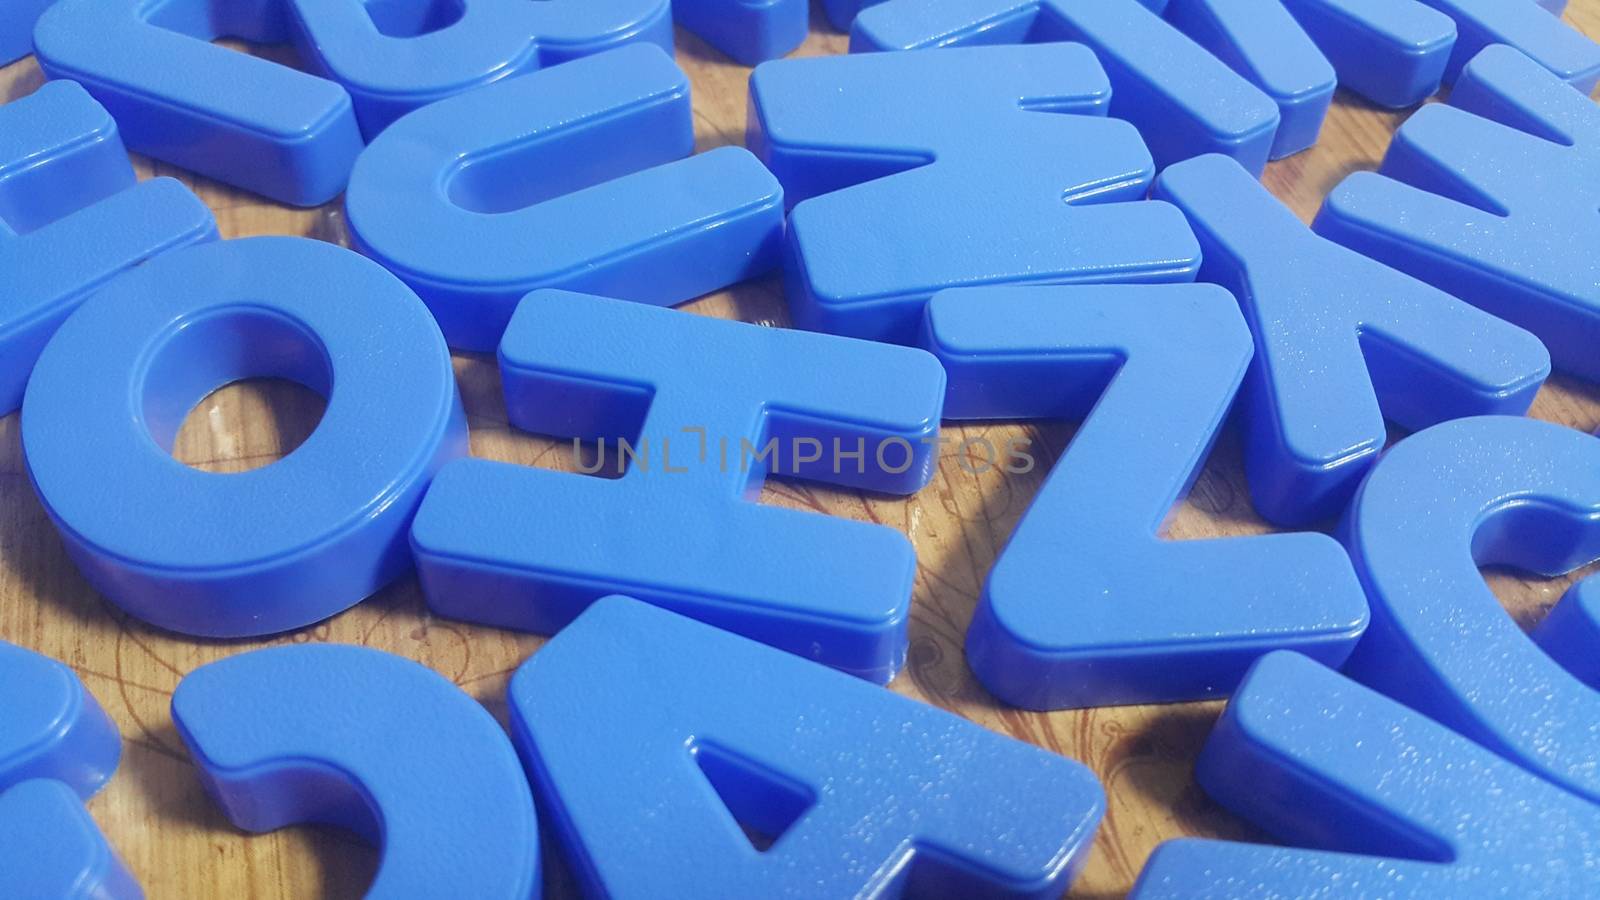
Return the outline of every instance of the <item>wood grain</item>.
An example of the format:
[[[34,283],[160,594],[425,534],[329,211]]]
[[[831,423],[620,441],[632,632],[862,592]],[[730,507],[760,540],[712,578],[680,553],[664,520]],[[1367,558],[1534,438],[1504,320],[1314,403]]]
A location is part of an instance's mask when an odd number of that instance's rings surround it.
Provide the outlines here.
[[[72,664],[117,721],[127,742],[123,768],[89,807],[152,897],[359,897],[376,866],[376,852],[339,832],[301,827],[254,838],[233,830],[205,797],[169,716],[168,703],[181,677],[198,665],[259,646],[316,641],[364,644],[412,657],[440,671],[503,717],[507,676],[543,639],[437,619],[428,613],[415,580],[407,578],[333,620],[268,642],[196,642],[159,632],[130,619],[90,590],[69,563],[24,474],[16,415],[0,418],[0,636]],[[1265,838],[1209,801],[1191,778],[1192,762],[1220,708],[1219,702],[1035,714],[1002,708],[974,681],[963,660],[962,639],[986,572],[1040,484],[1047,465],[1028,475],[975,474],[948,454],[934,483],[912,499],[894,500],[801,484],[771,484],[762,501],[880,523],[906,531],[919,553],[908,665],[892,689],[1089,764],[1107,786],[1110,807],[1095,848],[1072,896],[1107,897],[1124,894],[1157,842],[1182,835]],[[271,463],[306,437],[321,414],[321,400],[302,388],[272,382],[244,382],[220,390],[199,404],[178,436],[176,456],[204,470],[233,471]],[[1269,167],[1265,183],[1307,220],[1330,188],[1350,171],[1375,167],[1402,115],[1376,109],[1341,93],[1316,148]],[[571,469],[568,447],[509,429],[493,358],[461,354],[455,364],[470,420],[474,455],[529,465]],[[1173,540],[1269,531],[1250,507],[1237,440],[1229,429],[1168,529]],[[160,164],[140,160],[140,173],[178,176],[215,209],[225,237],[289,233],[347,244],[340,205],[293,211]],[[700,148],[743,143],[747,72],[680,30],[678,59],[692,78]],[[694,302],[687,310],[781,327],[789,321],[778,280],[769,278]],[[1590,432],[1600,425],[1600,389],[1557,375],[1540,394],[1532,414]],[[1489,581],[1519,624],[1531,628],[1571,582],[1491,571]],[[1065,424],[951,428],[957,439],[987,435],[997,446],[1016,435],[1029,438],[1045,463],[1058,456],[1074,429]],[[25,96],[43,81],[32,59],[0,69],[0,102]],[[1600,0],[1573,0],[1567,19],[1592,36],[1600,37]],[[818,30],[800,51],[801,56],[844,52],[845,36]],[[572,883],[551,852],[550,896],[573,896]]]

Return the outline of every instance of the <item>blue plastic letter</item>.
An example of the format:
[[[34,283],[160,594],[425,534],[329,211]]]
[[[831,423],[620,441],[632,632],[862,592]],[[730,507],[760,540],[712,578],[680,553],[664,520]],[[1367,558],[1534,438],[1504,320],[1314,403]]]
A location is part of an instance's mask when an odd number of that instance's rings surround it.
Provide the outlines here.
[[[60,0],[40,18],[35,35],[40,65],[50,77],[80,81],[115,117],[130,149],[287,204],[315,207],[341,193],[362,142],[349,95],[335,82],[205,42],[227,35],[265,44],[288,41],[290,28],[282,0],[186,0],[156,4],[137,0]]]
[[[309,206],[325,203],[342,191],[365,134],[369,139],[411,109],[490,83],[636,40],[673,46],[668,0],[424,0],[415,3],[360,0],[62,0],[41,18],[35,37],[41,64],[49,76],[79,80],[117,116],[133,149],[285,203]],[[207,44],[224,36],[265,44],[292,42],[312,74]]]
[[[1273,649],[1295,647],[1337,665],[1346,656],[1365,625],[1366,603],[1343,551],[1327,536],[1313,533],[1188,542],[1166,542],[1156,533],[1166,513],[1189,489],[1225,417],[1251,356],[1250,334],[1228,292],[1210,285],[968,288],[941,293],[929,305],[925,341],[945,365],[950,380],[945,415],[953,419],[1089,418],[1057,464],[990,574],[967,638],[967,660],[984,685],[1008,704],[1037,709],[1177,701],[1226,694],[1259,655]]]
[[[1340,85],[1384,107],[1401,108],[1418,104],[1438,91],[1458,36],[1455,23],[1451,18],[1414,0],[1281,0],[1332,64]]]
[[[35,23],[43,11],[56,0],[6,0],[0,7],[0,67],[33,53],[33,32]]]
[[[349,91],[361,129],[369,140],[403,115],[422,106],[502,80],[634,42],[653,44],[671,53],[673,46],[670,0],[332,0],[277,0],[292,18],[291,36],[300,52],[321,71]],[[199,0],[213,5],[239,0]]]
[[[1347,673],[1537,774],[1600,802],[1600,746],[1594,735],[1600,716],[1600,695],[1542,652],[1504,611],[1478,572],[1478,565],[1505,564],[1546,575],[1560,574],[1600,558],[1600,440],[1575,430],[1532,419],[1489,417],[1445,423],[1405,439],[1381,460],[1363,484],[1345,522],[1345,540],[1373,607],[1371,628],[1349,660]]]
[[[1142,202],[1155,172],[1149,154],[1131,125],[1102,118],[1110,88],[1092,53],[1080,45],[1059,44],[1018,47],[988,47],[805,59],[764,64],[752,76],[749,144],[775,172],[793,209],[787,247],[787,293],[796,322],[806,328],[900,343],[915,342],[926,300],[942,288],[1006,282],[1190,281],[1199,265],[1199,251],[1180,213],[1166,204]]]
[[[114,773],[121,754],[121,740],[116,727],[71,669],[61,663],[0,640],[0,752],[0,792],[31,778],[61,781],[85,799],[97,792]]]
[[[1400,0],[1281,0],[1336,66],[1340,84],[1381,105],[1397,108],[1415,105],[1437,91],[1441,83],[1454,83],[1467,61],[1492,44],[1505,44],[1518,48],[1586,94],[1600,77],[1600,46],[1558,20],[1564,0]]]
[[[1536,338],[1435,288],[1316,235],[1230,159],[1214,156],[1187,161],[1161,173],[1155,193],[1187,212],[1205,253],[1200,279],[1224,285],[1236,295],[1256,336],[1257,355],[1246,393],[1246,466],[1255,503],[1265,517],[1280,524],[1303,525],[1338,515],[1386,442],[1385,416],[1410,430],[1468,415],[1525,412],[1549,372],[1549,356]]]
[[[216,237],[216,226],[210,210],[179,183],[169,178],[138,184],[112,118],[75,83],[47,83],[33,95],[0,108],[0,415],[7,415],[20,407],[28,378],[43,347],[67,316],[111,277],[167,249]]]
[[[0,893],[7,897],[46,900],[138,900],[144,894],[106,840],[78,797],[64,784],[46,780],[30,780],[9,789],[0,789]]]
[[[1195,775],[1207,792],[1226,807],[1288,843],[1311,849],[1192,839],[1173,840],[1158,847],[1130,896],[1135,900],[1246,900],[1250,898],[1340,898],[1592,897],[1600,893],[1600,808],[1534,777],[1433,722],[1299,655],[1278,652],[1264,657],[1241,684],[1200,757]]]
[[[1466,64],[1484,49],[1497,44],[1509,45],[1529,56],[1547,71],[1568,82],[1585,96],[1592,92],[1600,76],[1600,45],[1560,20],[1559,13],[1564,0],[1463,0],[1421,0],[1426,4],[1448,15],[1455,21],[1459,35],[1450,57],[1445,77],[1445,83],[1454,82]],[[1554,10],[1541,8],[1541,4],[1555,6]]]
[[[1552,609],[1531,635],[1544,651],[1570,673],[1588,686],[1600,690],[1600,646],[1600,579],[1588,577],[1575,584]]]
[[[414,524],[413,541],[428,603],[438,614],[543,633],[558,631],[598,597],[621,591],[869,679],[887,683],[903,662],[915,556],[908,539],[893,528],[750,503],[768,473],[896,494],[912,494],[931,478],[944,386],[944,371],[923,351],[713,319],[619,300],[542,290],[522,302],[501,346],[501,367],[511,423],[530,432],[631,444],[634,461],[622,479],[609,480],[474,459],[446,466],[430,490]]]
[[[1331,64],[1279,0],[1170,0],[1165,15],[1168,21],[1268,95],[1277,105],[1281,119],[1270,151],[1271,159],[1280,159],[1315,145],[1338,83]]]
[[[1082,765],[979,727],[960,718],[624,596],[600,600],[513,676],[509,694],[514,736],[582,884],[591,895],[630,900],[659,897],[1059,897],[1086,856],[1106,802],[1098,782]]]
[[[89,583],[129,612],[156,625],[186,634],[226,637],[271,634],[319,621],[354,604],[409,568],[408,525],[432,474],[443,462],[466,454],[466,428],[449,355],[437,328],[413,293],[376,265],[340,247],[306,239],[273,237],[211,243],[164,255],[112,282],[64,324],[42,354],[25,398],[21,431],[27,466],[43,504]],[[212,474],[182,465],[168,451],[192,405],[220,386],[251,376],[296,380],[329,400],[321,423],[304,444],[276,464],[239,474]]]
[[[539,839],[531,790],[509,739],[486,709],[436,672],[407,659],[359,646],[302,645],[271,648],[234,656],[195,670],[181,682],[172,700],[172,715],[210,794],[238,827],[259,834],[297,823],[319,823],[347,829],[382,848],[383,859],[367,896],[373,898],[471,897],[486,900],[528,900],[539,895]]]
[[[116,768],[121,752],[121,738],[114,724],[72,670],[59,662],[0,640],[0,893],[7,897],[70,900],[128,900],[142,896],[138,886],[111,849],[81,803],[104,785]]]
[[[1079,41],[1091,46],[1108,72],[1113,93],[1109,114],[1136,124],[1160,167],[1197,154],[1217,152],[1234,156],[1250,171],[1259,173],[1267,162],[1280,119],[1272,99],[1152,11],[1166,4],[1160,0],[1102,0],[891,0],[863,11],[855,20],[851,36],[851,50],[892,50],[955,45]],[[921,114],[949,104],[937,94],[915,108]],[[963,125],[960,130],[981,141],[992,134],[981,126]],[[1061,153],[1060,142],[1052,142],[1054,152]]]
[[[1415,113],[1398,131],[1379,173],[1362,172],[1347,177],[1330,195],[1315,225],[1319,233],[1411,274],[1538,335],[1544,341],[1556,366],[1592,380],[1600,379],[1600,229],[1600,108],[1512,49],[1491,46],[1468,66],[1447,104],[1432,104]]]
[[[830,23],[840,32],[849,33],[853,22],[857,15],[864,9],[886,0],[822,0],[822,5]]]
[[[767,170],[743,148],[720,148],[695,157],[688,79],[660,49],[638,44],[477,90],[415,113],[377,139],[359,160],[346,198],[350,228],[357,245],[411,285],[431,308],[452,347],[483,351],[495,348],[520,297],[541,286],[591,291],[646,303],[672,306],[764,272],[777,265],[782,232],[782,190]]]
[[[751,66],[786,55],[803,43],[809,33],[809,0],[675,0],[672,5],[677,22],[741,64]]]

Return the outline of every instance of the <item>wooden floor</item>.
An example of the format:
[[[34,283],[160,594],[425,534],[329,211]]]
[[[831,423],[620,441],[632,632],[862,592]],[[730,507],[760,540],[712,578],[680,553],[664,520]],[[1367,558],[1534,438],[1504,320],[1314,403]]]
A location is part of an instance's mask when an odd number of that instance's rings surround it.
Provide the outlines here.
[[[413,657],[441,671],[503,718],[507,675],[544,640],[430,617],[415,579],[406,578],[342,616],[271,642],[196,642],[161,633],[127,617],[88,588],[69,563],[24,474],[16,415],[0,418],[0,636],[72,664],[118,723],[127,744],[121,769],[89,807],[151,897],[359,897],[375,869],[377,852],[338,832],[299,828],[251,838],[233,829],[204,795],[168,713],[172,692],[184,674],[204,663],[267,644],[316,641],[362,644]],[[1191,779],[1192,762],[1221,706],[1211,703],[1033,714],[1000,707],[975,681],[963,661],[962,640],[985,574],[1039,486],[1046,465],[1029,475],[972,474],[952,456],[942,460],[937,480],[912,499],[893,500],[803,485],[768,486],[763,501],[881,523],[906,531],[919,553],[908,665],[892,689],[1088,764],[1102,778],[1110,809],[1072,896],[1109,898],[1126,892],[1157,842],[1182,835],[1265,838],[1209,801]],[[179,435],[176,453],[185,462],[212,471],[237,471],[268,464],[310,434],[322,403],[307,390],[274,382],[246,382],[220,390],[198,405]],[[1269,167],[1265,182],[1308,221],[1326,192],[1350,171],[1375,167],[1402,115],[1373,109],[1341,93],[1317,148]],[[492,357],[459,354],[455,359],[476,455],[530,465],[570,468],[570,447],[509,430]],[[1249,503],[1237,440],[1231,433],[1223,437],[1190,496],[1170,521],[1170,537],[1184,539],[1268,531]],[[346,243],[341,206],[292,211],[170,168],[141,161],[140,172],[178,176],[215,209],[224,237],[287,233]],[[743,143],[747,72],[680,30],[678,59],[692,77],[700,148]],[[789,321],[778,280],[769,278],[690,304],[693,312],[784,327]],[[1600,425],[1600,389],[1557,375],[1539,396],[1532,414],[1590,432]],[[1571,579],[1533,580],[1492,572],[1489,579],[1517,621],[1529,628],[1555,603]],[[958,436],[1028,437],[1043,460],[1052,461],[1072,435],[1071,424],[1056,426],[977,426],[950,429]],[[31,59],[0,70],[0,102],[25,96],[43,81]],[[1569,22],[1600,39],[1600,0],[1572,0]],[[573,896],[572,884],[555,853],[546,852],[551,896]],[[844,36],[820,31],[799,52],[804,55],[844,52]]]

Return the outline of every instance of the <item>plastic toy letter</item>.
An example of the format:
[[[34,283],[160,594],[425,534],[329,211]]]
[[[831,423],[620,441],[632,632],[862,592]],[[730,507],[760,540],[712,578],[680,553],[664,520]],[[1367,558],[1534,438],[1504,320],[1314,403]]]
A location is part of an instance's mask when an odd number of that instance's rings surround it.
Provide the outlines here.
[[[0,7],[0,67],[32,54],[34,24],[43,12],[54,0],[6,0]]]
[[[141,0],[61,0],[41,17],[35,36],[39,60],[49,76],[81,81],[120,121],[133,149],[285,203],[314,207],[341,193],[361,144],[413,109],[490,83],[637,40],[672,48],[669,0],[451,0],[447,2],[364,2],[360,0],[192,0],[156,4]],[[313,74],[210,44],[225,36],[260,44],[292,43]]]
[[[121,739],[115,726],[72,670],[63,664],[0,640],[0,790],[0,893],[8,897],[60,900],[137,900],[143,893],[113,851],[82,804],[111,778],[121,755]]]
[[[741,64],[751,66],[786,55],[801,45],[809,34],[810,6],[808,0],[677,0],[671,5],[677,22]]]
[[[1279,0],[1170,0],[1164,13],[1167,21],[1268,95],[1278,107],[1280,119],[1270,153],[1271,159],[1280,159],[1315,145],[1338,82],[1332,65]]]
[[[1333,63],[1341,85],[1381,105],[1397,108],[1415,105],[1437,92],[1441,83],[1455,83],[1465,64],[1485,48],[1499,43],[1517,48],[1586,95],[1600,77],[1600,46],[1559,19],[1565,0],[1298,0],[1281,0]]]
[[[584,290],[655,305],[675,305],[764,273],[778,265],[783,227],[782,189],[769,172],[743,148],[720,148],[695,156],[688,77],[658,48],[638,44],[493,85],[422,110],[393,127],[370,146],[357,165],[347,197],[348,220],[356,245],[411,285],[431,308],[451,347],[482,351],[495,348],[520,297],[541,286]]]
[[[1417,104],[1438,92],[1457,40],[1457,27],[1451,18],[1414,0],[1280,0],[1334,66],[1340,85],[1384,107],[1401,108]],[[1500,0],[1507,5],[1521,4],[1526,0]]]
[[[1545,652],[1571,674],[1590,687],[1600,690],[1600,654],[1593,651],[1600,646],[1600,579],[1590,576],[1573,585],[1532,633],[1534,639]]]
[[[1271,521],[1292,526],[1312,523],[1338,515],[1386,442],[1385,415],[1409,430],[1468,415],[1525,412],[1549,372],[1549,355],[1532,335],[1424,283],[1313,234],[1255,180],[1227,158],[1211,156],[1185,162],[1161,173],[1155,195],[1179,205],[1189,215],[1205,253],[1200,279],[1224,285],[1238,297],[1255,334],[1257,355],[1245,401],[1246,466],[1256,507]]]
[[[0,640],[0,729],[0,792],[11,788],[25,780],[40,779],[62,782],[84,800],[96,793],[113,775],[121,755],[121,738],[114,724],[72,670],[61,663],[12,644]]]
[[[1274,100],[1151,10],[1166,6],[1165,0],[891,0],[863,11],[856,19],[851,34],[851,50],[892,50],[976,44],[1001,44],[1076,41],[1089,45],[1106,67],[1113,92],[1109,115],[1132,122],[1143,135],[1157,164],[1162,167],[1191,156],[1215,152],[1233,156],[1249,170],[1258,174],[1267,162],[1280,120]],[[980,141],[988,134],[983,128],[961,129]],[[948,104],[934,99],[920,109]]]
[[[624,596],[602,599],[517,671],[508,690],[514,737],[586,893],[625,900],[662,897],[1060,897],[1083,862],[1106,804],[1100,785],[1083,765],[978,727],[959,717]]]
[[[1292,897],[1344,898],[1585,897],[1600,895],[1600,808],[1533,776],[1423,716],[1297,654],[1277,653],[1264,657],[1242,683],[1201,754],[1196,779],[1219,803],[1296,848],[1181,838],[1158,847],[1130,896],[1134,900],[1250,900]]]
[[[428,312],[409,289],[369,260],[332,244],[299,238],[265,237],[211,243],[163,255],[117,280],[85,304],[58,332],[42,355],[27,390],[21,427],[26,463],[37,492],[74,561],[92,585],[131,614],[171,631],[216,638],[276,634],[322,620],[353,605],[410,569],[409,523],[433,474],[444,462],[467,454],[467,431],[448,350]],[[328,399],[322,421],[300,447],[272,465],[225,476],[184,466],[169,454],[180,425],[196,403],[221,386],[254,376],[291,379]]]
[[[1261,653],[1280,648],[1300,649],[1337,666],[1350,651],[1366,623],[1366,604],[1347,558],[1335,541],[1316,532],[1177,542],[1161,540],[1157,527],[1190,486],[1223,422],[1251,357],[1250,334],[1228,292],[1210,285],[969,288],[941,293],[929,305],[926,339],[950,374],[945,416],[954,419],[1088,418],[1051,473],[990,574],[966,641],[969,665],[990,690],[1009,704],[1035,709],[1178,701],[1226,694]]]
[[[1546,575],[1561,574],[1600,558],[1600,439],[1561,426],[1531,419],[1493,417],[1450,422],[1406,438],[1377,464],[1355,498],[1344,531],[1347,544],[1374,609],[1372,626],[1346,667],[1349,674],[1529,770],[1593,801],[1600,801],[1600,745],[1593,736],[1600,718],[1600,694],[1543,653],[1505,612],[1478,572],[1479,565],[1503,564]],[[1555,623],[1570,617],[1586,624],[1577,635],[1594,635],[1597,627],[1580,599],[1568,596],[1551,616]],[[1600,645],[1587,646],[1591,659]]]
[[[316,823],[348,829],[383,849],[368,898],[470,897],[485,900],[528,900],[540,894],[539,838],[531,791],[515,752],[498,722],[476,701],[434,671],[409,660],[367,648],[336,645],[305,645],[270,648],[234,656],[198,669],[185,678],[173,696],[172,715],[209,792],[236,825],[251,832],[268,832],[291,824]]]
[[[1536,334],[1544,341],[1557,368],[1600,381],[1600,238],[1600,107],[1512,49],[1492,46],[1473,60],[1452,92],[1449,104],[1432,104],[1415,113],[1398,131],[1379,172],[1351,174],[1331,193],[1315,225],[1319,233],[1413,275]]]
[[[749,144],[776,174],[793,209],[787,242],[787,296],[797,324],[810,329],[907,344],[916,342],[925,301],[940,289],[979,284],[1192,280],[1201,260],[1193,236],[1177,209],[1144,200],[1155,169],[1134,127],[1102,118],[1111,89],[1092,52],[1075,44],[920,51],[794,60],[764,64],[752,76]]]
[[[39,63],[51,78],[81,81],[120,123],[130,149],[283,203],[310,207],[329,201],[343,190],[362,141],[349,95],[338,84],[276,63],[209,43],[225,35],[263,44],[287,42],[291,31],[282,0],[231,2],[207,0],[154,4],[133,0],[60,0],[40,19],[35,35]]]
[[[31,372],[48,339],[73,310],[108,280],[167,249],[217,237],[213,214],[179,182],[166,177],[138,184],[112,118],[76,83],[47,83],[32,95],[0,107],[0,416],[18,410]]]
[[[1451,84],[1470,60],[1492,45],[1508,45],[1529,56],[1547,71],[1568,82],[1586,97],[1600,79],[1600,45],[1560,20],[1560,15],[1566,0],[1421,0],[1455,20],[1459,35],[1451,55],[1445,81]]]
[[[945,375],[935,359],[919,350],[715,319],[643,305],[558,291],[539,291],[523,300],[500,348],[501,370],[511,424],[533,433],[604,441],[622,456],[618,443],[630,442],[632,462],[617,480],[476,460],[447,465],[431,487],[413,527],[413,544],[429,606],[437,613],[492,625],[553,634],[600,596],[625,590],[636,597],[875,681],[888,682],[904,661],[915,554],[906,536],[893,528],[754,503],[767,473],[886,493],[914,494],[933,474]]]

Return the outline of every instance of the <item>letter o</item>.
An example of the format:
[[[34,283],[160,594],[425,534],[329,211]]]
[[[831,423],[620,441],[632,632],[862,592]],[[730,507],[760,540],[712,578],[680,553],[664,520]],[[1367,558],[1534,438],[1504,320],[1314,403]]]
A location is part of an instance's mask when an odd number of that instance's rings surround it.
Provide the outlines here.
[[[73,559],[92,585],[133,616],[178,633],[216,637],[246,637],[282,632],[319,621],[359,602],[410,567],[409,524],[432,476],[443,463],[466,454],[467,432],[448,350],[424,304],[394,276],[351,251],[310,239],[272,237],[214,243],[165,254],[111,282],[63,325],[40,357],[23,402],[22,439],[29,475]],[[209,474],[176,461],[169,450],[186,413],[214,389],[250,376],[295,380],[327,398],[322,422],[300,447],[273,465],[240,474]]]

